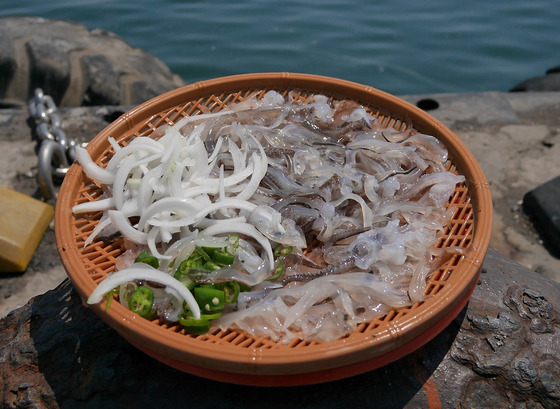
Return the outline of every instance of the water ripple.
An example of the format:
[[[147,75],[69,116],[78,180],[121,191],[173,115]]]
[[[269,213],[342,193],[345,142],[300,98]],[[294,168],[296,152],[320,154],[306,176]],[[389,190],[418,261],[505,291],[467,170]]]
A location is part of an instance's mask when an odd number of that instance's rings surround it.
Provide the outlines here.
[[[160,58],[188,82],[237,73],[267,71],[293,71],[335,76],[367,84],[395,94],[507,90],[525,78],[542,74],[550,67],[560,64],[558,53],[560,10],[554,0],[456,3],[443,0],[375,2],[322,0],[295,1],[263,0],[222,0],[192,1],[168,0],[158,2],[139,0],[129,3],[105,0],[72,1],[53,0],[27,6],[18,0],[3,0],[0,17],[15,15],[36,15],[48,18],[61,18],[81,22],[91,29],[99,27],[117,33],[134,46],[141,47]]]

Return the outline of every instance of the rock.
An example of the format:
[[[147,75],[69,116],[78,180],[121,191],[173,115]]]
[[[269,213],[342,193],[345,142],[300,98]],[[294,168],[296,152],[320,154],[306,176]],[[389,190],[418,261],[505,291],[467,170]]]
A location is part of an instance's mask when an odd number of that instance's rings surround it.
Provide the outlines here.
[[[491,247],[483,264],[481,278],[468,305],[444,331],[420,349],[387,366],[350,378],[323,384],[286,388],[268,388],[231,385],[189,375],[166,366],[135,349],[85,307],[68,280],[55,289],[35,298],[0,321],[0,371],[3,375],[0,396],[3,408],[120,407],[181,407],[187,405],[199,408],[262,408],[263,402],[271,409],[284,407],[317,408],[375,407],[380,408],[481,408],[485,407],[556,408],[560,406],[560,358],[556,355],[560,348],[560,286],[507,259]]]
[[[558,65],[548,69],[546,72],[546,74],[559,73],[560,73],[560,65]]]
[[[78,23],[60,20],[49,20],[32,17],[10,17],[0,19],[0,107],[20,106],[26,104],[33,94],[35,88],[39,87],[52,96],[57,106],[66,107],[104,105],[137,105],[151,98],[184,85],[183,79],[171,72],[163,62],[141,49],[133,48],[121,38],[110,32],[98,29],[88,31],[86,27]]]
[[[546,71],[545,75],[536,77],[530,78],[519,83],[510,89],[509,92],[518,92],[535,91],[539,92],[544,91],[560,91],[560,66],[556,66],[551,68]]]
[[[551,253],[560,256],[560,176],[559,176],[537,187],[526,194],[523,200],[523,209],[529,216],[533,222],[538,232],[540,233],[545,245],[550,249]]]

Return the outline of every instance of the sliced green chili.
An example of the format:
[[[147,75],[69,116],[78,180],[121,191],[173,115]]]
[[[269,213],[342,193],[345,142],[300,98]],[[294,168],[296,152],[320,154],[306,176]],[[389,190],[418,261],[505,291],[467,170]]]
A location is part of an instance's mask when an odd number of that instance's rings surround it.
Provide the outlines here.
[[[235,258],[234,255],[226,251],[218,250],[216,250],[212,255],[212,261],[216,263],[224,266],[233,264]]]
[[[136,257],[135,262],[138,263],[144,263],[149,265],[155,268],[159,268],[159,263],[156,257],[152,255],[151,255],[145,250],[144,250]]]
[[[225,305],[225,293],[223,290],[217,289],[211,286],[199,286],[194,288],[194,297],[202,311],[205,313],[213,311],[220,311],[224,309]]]
[[[285,267],[281,259],[279,258],[278,257],[277,263],[278,265],[273,275],[267,278],[266,280],[271,281],[278,279],[278,278],[283,274]]]
[[[212,260],[209,254],[209,253],[213,253],[213,249],[208,247],[205,247],[195,246],[195,251],[193,254],[196,252],[197,253],[207,262]]]
[[[192,269],[202,269],[203,267],[202,263],[201,263],[197,260],[189,258],[188,258],[181,263],[178,268],[177,271],[181,271],[181,273],[186,274]]]
[[[235,303],[237,300],[241,289],[239,283],[235,281],[226,281],[228,282],[216,283],[215,288],[219,289],[224,291],[225,295],[225,303],[230,303],[228,304]]]
[[[204,269],[212,271],[220,269],[222,266],[212,261],[207,261],[203,266]]]
[[[284,273],[285,267],[282,258],[288,255],[292,252],[292,246],[284,247],[279,244],[274,250],[274,255],[277,260],[277,268],[272,276],[267,278],[266,280],[271,281],[278,279]]]
[[[206,313],[201,313],[200,318],[202,320],[211,320],[219,318],[222,316],[222,312],[213,312],[215,313],[204,314]],[[188,311],[180,315],[180,320],[195,320],[194,317],[190,311]]]
[[[185,318],[180,318],[179,320],[180,324],[184,327],[187,332],[196,335],[200,335],[205,333],[209,330],[210,326],[210,320],[206,319],[202,319],[202,318],[198,320]]]
[[[220,312],[216,312],[212,314],[201,314],[199,321],[195,319],[189,312],[182,314],[179,318],[179,323],[184,327],[186,331],[192,334],[199,335],[206,333],[210,327],[210,321],[217,318],[221,317],[222,313]]]
[[[293,247],[291,246],[290,246],[283,248],[283,246],[281,245],[277,245],[274,251],[274,256],[277,257],[283,257],[289,255],[292,251]]]
[[[174,278],[178,280],[184,284],[189,290],[191,290],[196,286],[196,282],[190,278],[189,274],[189,270],[183,270],[179,267],[174,274]]]
[[[152,318],[155,312],[152,309],[154,299],[154,295],[153,291],[149,288],[145,286],[138,286],[134,292],[130,296],[128,303],[129,309],[134,312],[143,317],[148,318]]]
[[[131,281],[126,283],[121,286],[123,288],[122,295],[122,301],[128,304],[130,297],[138,287],[139,286],[135,283]]]
[[[238,283],[238,284],[240,288],[240,292],[246,292],[251,291],[251,287],[247,285],[242,283]]]
[[[117,285],[117,287],[111,290],[107,293],[107,298],[106,307],[105,311],[107,312],[109,309],[110,304],[114,297],[112,296],[120,294],[119,293],[119,288]]]

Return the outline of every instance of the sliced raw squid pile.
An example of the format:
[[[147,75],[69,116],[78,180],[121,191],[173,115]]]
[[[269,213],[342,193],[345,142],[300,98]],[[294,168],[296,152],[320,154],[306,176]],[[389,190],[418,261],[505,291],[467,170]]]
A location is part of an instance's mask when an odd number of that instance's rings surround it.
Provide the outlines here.
[[[447,202],[464,177],[446,170],[447,150],[435,137],[417,132],[411,127],[403,131],[381,127],[363,107],[352,101],[332,101],[318,94],[305,103],[269,90],[262,98],[251,97],[220,112],[186,117],[171,126],[161,127],[150,137],[135,137],[122,147],[110,138],[114,153],[104,168],[95,164],[85,150],[78,148],[78,161],[87,175],[102,184],[105,192],[99,200],[74,206],[74,214],[103,211],[102,217],[84,245],[122,235],[128,248],[118,261],[117,270],[100,283],[87,302],[99,303],[107,293],[119,293],[120,302],[132,309],[130,292],[143,288],[150,295],[141,301],[148,311],[144,316],[182,325],[192,333],[232,328],[285,343],[295,338],[326,343],[353,332],[358,324],[386,314],[391,308],[406,306],[423,299],[427,278],[438,266],[441,250],[433,247],[453,213]],[[208,292],[224,291],[225,303],[218,294],[207,301]],[[138,259],[139,254],[149,255],[150,264]]]

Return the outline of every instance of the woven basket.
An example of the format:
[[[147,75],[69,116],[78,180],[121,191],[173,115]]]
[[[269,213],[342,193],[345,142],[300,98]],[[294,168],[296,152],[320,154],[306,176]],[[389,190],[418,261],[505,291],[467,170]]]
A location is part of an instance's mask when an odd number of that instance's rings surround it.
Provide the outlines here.
[[[152,321],[139,317],[115,301],[106,312],[104,303],[90,306],[94,312],[131,343],[148,354],[175,368],[215,380],[252,385],[290,385],[315,383],[343,378],[379,367],[397,359],[418,348],[435,336],[455,318],[466,304],[478,279],[482,262],[489,244],[492,221],[492,206],[489,186],[477,162],[462,142],[444,125],[423,111],[398,98],[370,87],[342,80],[312,75],[285,73],[265,73],[233,76],[196,83],[167,93],[148,101],[120,117],[88,143],[88,151],[97,164],[104,166],[113,153],[107,138],[111,136],[122,145],[135,136],[148,136],[161,125],[174,123],[184,117],[210,111],[217,112],[257,91],[275,90],[285,95],[292,90],[302,101],[318,93],[337,100],[352,99],[365,106],[383,125],[402,130],[412,126],[419,131],[436,137],[445,144],[449,152],[448,170],[465,176],[466,183],[457,187],[449,203],[455,206],[454,216],[444,235],[436,242],[438,247],[458,246],[466,249],[464,256],[455,255],[428,279],[425,301],[390,311],[385,317],[360,325],[350,336],[328,343],[294,341],[284,346],[264,337],[254,338],[242,332],[229,330],[197,336],[187,334],[179,325],[171,326],[156,319]],[[71,209],[76,204],[97,200],[102,192],[99,186],[86,176],[79,165],[75,163],[70,168],[61,187],[56,208],[55,227],[58,250],[68,274],[80,296],[86,299],[103,279],[114,270],[116,260],[124,251],[122,241],[95,241],[84,249],[83,244],[98,222],[102,214],[73,215]]]

